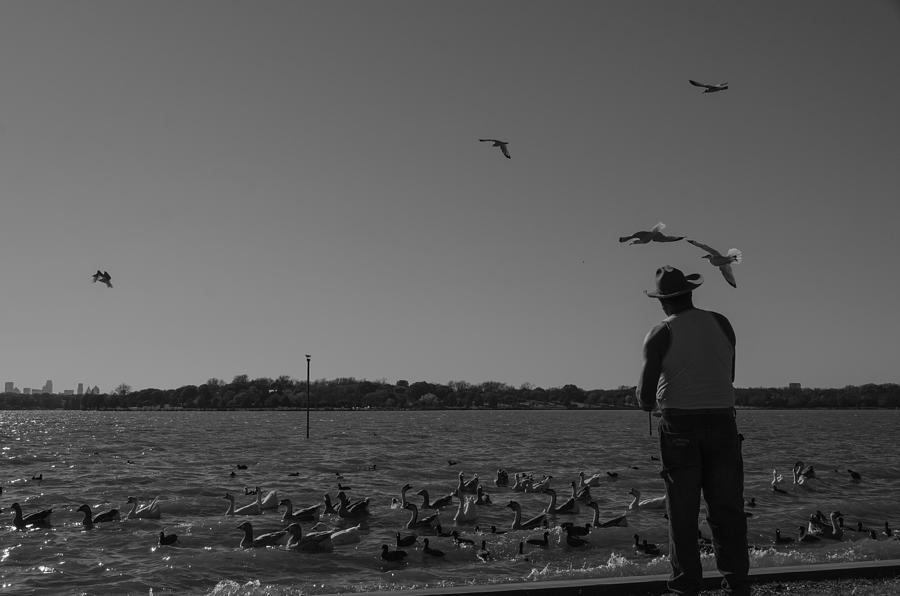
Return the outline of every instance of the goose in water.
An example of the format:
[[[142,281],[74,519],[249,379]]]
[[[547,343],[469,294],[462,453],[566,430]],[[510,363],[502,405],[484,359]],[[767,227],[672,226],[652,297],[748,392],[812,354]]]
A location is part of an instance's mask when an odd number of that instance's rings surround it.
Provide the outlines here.
[[[86,529],[91,529],[94,524],[112,521],[116,521],[120,520],[120,514],[118,509],[113,509],[93,516],[91,508],[87,504],[83,504],[76,510],[83,513],[84,515],[82,522]]]
[[[352,502],[350,502],[345,493],[342,491],[337,494],[339,502],[337,509],[338,515],[341,517],[351,519],[359,519],[370,515],[368,508],[370,499],[368,497]]]
[[[415,533],[402,537],[400,532],[396,532],[396,547],[407,547],[411,546],[417,542],[417,536]]]
[[[424,545],[422,550],[424,554],[429,555],[435,557],[444,557],[445,553],[441,550],[430,547],[428,538],[424,538],[423,541]]]
[[[585,546],[589,544],[589,541],[581,537],[572,531],[579,527],[573,526],[569,526],[566,531],[566,542],[570,547],[574,547],[576,548]]]
[[[660,550],[658,545],[650,543],[645,539],[641,542],[638,534],[634,534],[634,548],[636,552],[652,556],[660,555]]]
[[[324,510],[324,514],[330,514],[337,515],[338,512],[333,503],[329,494],[326,493],[323,498]]]
[[[579,487],[591,486],[595,487],[599,487],[604,480],[604,476],[598,473],[591,476],[587,478],[585,472],[581,471],[579,474]]]
[[[386,561],[391,562],[400,562],[407,556],[406,552],[402,550],[398,550],[390,551],[387,544],[383,544],[382,547],[381,558]]]
[[[160,531],[158,538],[158,546],[174,545],[177,540],[177,534],[170,534],[166,535],[164,531]]]
[[[576,502],[574,497],[571,497],[562,504],[557,507],[557,496],[555,490],[548,488],[544,492],[550,495],[550,500],[544,511],[550,514],[575,514],[578,512]]]
[[[280,500],[278,499],[276,490],[270,490],[265,496],[261,498],[260,504],[260,508],[264,510],[278,510]],[[259,487],[257,487],[257,494],[260,494]]]
[[[775,533],[775,544],[786,544],[794,542],[794,538],[789,536],[782,536],[780,530],[781,529],[776,528]]]
[[[492,505],[491,496],[484,492],[483,486],[478,486],[476,494],[475,505]]]
[[[728,83],[726,82],[715,84],[709,84],[698,82],[694,80],[689,80],[689,83],[694,86],[704,88],[703,93],[713,93],[729,89],[728,88]]]
[[[465,481],[463,472],[459,472],[458,477],[458,483],[456,491],[457,496],[461,495],[465,493],[475,494],[479,483],[479,479],[477,473],[473,475],[472,479]]]
[[[396,506],[399,508],[404,508],[407,503],[406,492],[411,489],[411,486],[408,482],[401,487],[399,504]]]
[[[550,488],[550,483],[552,479],[552,475],[545,475],[540,481],[533,483],[531,487],[530,492],[547,492]]]
[[[498,468],[495,480],[495,486],[500,487],[505,487],[509,485],[509,479],[508,472],[502,468]]]
[[[842,514],[836,511],[834,511],[829,514],[830,526],[822,526],[816,534],[821,537],[836,540],[841,540],[843,536],[843,529],[840,525],[837,520]]]
[[[778,474],[776,469],[773,469],[773,478],[771,484],[772,491],[776,493],[786,494],[788,492],[777,485],[782,482],[783,478],[782,474]]]
[[[482,539],[480,550],[476,553],[476,557],[483,562],[487,562],[493,559],[493,556],[491,552],[487,550],[486,545],[486,541]]]
[[[708,259],[710,264],[718,268],[722,274],[724,278],[732,287],[737,288],[736,283],[731,265],[733,263],[738,264],[742,262],[742,252],[736,248],[729,249],[725,255],[722,254],[713,248],[696,240],[688,239],[688,242],[708,252],[700,258]]]
[[[19,530],[23,530],[27,525],[38,526],[42,526],[46,527],[50,525],[50,517],[53,509],[48,509],[24,515],[19,503],[15,502],[10,506],[14,511],[14,526]]]
[[[561,528],[568,534],[574,536],[584,536],[590,534],[591,530],[591,523],[586,523],[583,525],[576,525],[572,522],[567,521],[560,524]]]
[[[538,546],[545,548],[549,546],[549,532],[546,530],[540,538],[536,537],[531,537],[525,540],[528,544]]]
[[[642,230],[634,233],[628,236],[624,236],[619,238],[620,243],[628,242],[630,239],[629,245],[642,244],[646,244],[652,242],[672,242],[681,240],[685,236],[671,236],[667,235],[662,232],[666,226],[664,223],[660,222],[653,226],[650,230]]]
[[[641,491],[633,487],[629,492],[633,497],[632,502],[628,505],[627,510],[632,511],[646,509],[662,509],[666,507],[666,495],[659,496],[641,500]]]
[[[514,483],[511,489],[515,492],[530,492],[533,481],[532,478],[527,475],[523,473],[516,473],[514,476]]]
[[[431,527],[435,523],[438,518],[439,513],[438,512],[420,519],[418,516],[418,508],[414,503],[408,502],[405,507],[407,509],[411,512],[410,517],[405,526],[408,529]]]
[[[890,528],[889,523],[890,522],[886,521],[884,523],[884,528],[882,532],[882,534],[888,537],[892,537],[894,535],[894,531]]]
[[[326,531],[322,532],[311,532],[305,535],[303,533],[300,524],[293,522],[286,529],[289,536],[286,546],[287,550],[292,550],[308,552],[331,552],[333,549],[333,543],[331,539],[331,532]]]
[[[282,542],[287,534],[287,530],[281,530],[262,534],[254,538],[252,524],[248,521],[244,521],[235,528],[243,531],[244,535],[239,544],[240,548],[258,548],[270,546],[275,546]]]
[[[861,474],[858,472],[848,469],[847,470],[847,471],[850,475],[852,480],[855,482],[860,482],[861,480]]]
[[[514,519],[511,525],[511,529],[515,530],[526,529],[532,529],[543,526],[547,515],[545,512],[537,515],[523,522],[522,517],[521,507],[519,503],[515,501],[510,501],[506,506],[514,510]]]
[[[594,511],[593,519],[591,525],[598,528],[623,527],[628,527],[627,515],[624,514],[605,522],[601,522],[600,519],[599,504],[592,500],[589,505]]]
[[[495,139],[479,139],[480,142],[488,142],[492,143],[491,147],[498,147],[503,155],[507,158],[511,160],[511,156],[508,149],[508,142]]]
[[[319,522],[312,528],[312,532],[320,533],[324,532],[329,534],[331,541],[334,546],[361,542],[361,524],[339,530],[327,527],[324,523]]]
[[[230,493],[226,493],[223,498],[227,499],[229,502],[228,506],[224,515],[228,516],[243,515],[258,515],[262,513],[260,506],[260,497],[258,493],[256,496],[256,500],[250,504],[237,508],[234,505],[234,496]]]
[[[139,506],[138,501],[135,497],[129,496],[126,502],[132,505],[131,509],[125,516],[126,519],[160,519],[161,515],[161,509],[158,501],[158,497],[153,499],[149,504],[143,506]]]
[[[282,517],[282,521],[287,523],[292,522],[317,522],[319,519],[319,510],[323,504],[318,504],[307,507],[294,512],[291,499],[280,499],[279,506],[286,507]]]
[[[478,507],[476,504],[476,499],[471,497],[464,497],[459,500],[457,512],[454,514],[453,520],[458,523],[471,523],[478,519]]]
[[[802,542],[806,543],[813,542],[819,542],[821,538],[808,533],[806,526],[799,526],[798,529],[799,533],[798,542]]]
[[[795,483],[799,484],[803,484],[803,479],[816,478],[816,473],[813,465],[806,465],[801,461],[798,460],[794,465],[793,469],[794,471]]]
[[[429,492],[425,489],[421,489],[414,494],[423,496],[423,502],[421,507],[423,510],[428,509],[439,510],[452,504],[453,495],[449,494],[442,497],[438,498],[433,501],[429,502]]]

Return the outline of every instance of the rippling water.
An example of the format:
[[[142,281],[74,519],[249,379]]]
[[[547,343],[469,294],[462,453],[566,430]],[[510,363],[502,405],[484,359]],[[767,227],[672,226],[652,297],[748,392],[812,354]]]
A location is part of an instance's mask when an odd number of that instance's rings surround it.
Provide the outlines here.
[[[619,478],[592,490],[605,520],[622,512],[630,500],[628,489],[636,486],[647,496],[662,494],[656,436],[648,437],[646,416],[634,411],[580,411],[312,412],[310,440],[305,438],[306,412],[154,412],[0,411],[0,503],[4,524],[0,531],[0,588],[16,594],[100,593],[289,594],[439,587],[469,584],[668,573],[667,558],[637,556],[630,547],[635,532],[665,546],[668,532],[661,512],[648,511],[630,516],[631,527],[596,531],[589,549],[572,549],[554,530],[549,549],[529,548],[525,558],[515,556],[519,541],[537,531],[475,536],[474,525],[508,527],[513,515],[504,505],[512,497],[521,503],[525,517],[539,513],[548,502],[546,495],[516,493],[492,486],[496,468],[552,475],[560,497],[566,498],[577,473],[618,472]],[[753,567],[900,558],[900,540],[872,539],[851,531],[843,541],[799,548],[772,545],[776,526],[791,535],[814,510],[841,510],[849,526],[900,526],[900,470],[894,437],[899,411],[740,411],[737,423],[745,436],[746,497],[757,497],[749,523]],[[240,549],[239,518],[224,517],[226,490],[236,495],[238,506],[251,502],[243,487],[273,490],[299,507],[321,502],[324,493],[336,496],[339,471],[352,497],[371,496],[373,513],[358,544],[337,546],[331,554],[311,554],[272,549]],[[496,504],[480,508],[477,522],[458,526],[463,535],[485,541],[495,560],[483,564],[471,548],[456,549],[449,538],[431,537],[431,545],[448,553],[446,560],[425,560],[415,547],[403,565],[385,564],[379,557],[381,543],[392,544],[410,515],[389,505],[407,481],[412,502],[419,487],[438,497],[454,489],[460,470],[468,477],[477,472]],[[114,522],[83,531],[77,507],[86,502],[96,510],[116,507],[126,512],[128,495],[147,501],[158,495],[163,503],[163,519]],[[18,501],[26,512],[53,507],[53,528],[15,531],[9,504]],[[819,475],[805,489],[790,485],[790,467],[799,459],[814,465]],[[280,528],[280,513],[272,511],[250,519],[257,533]],[[769,490],[773,467],[786,475],[787,496]],[[159,530],[179,534],[178,547],[156,547]],[[558,518],[584,524],[592,519],[589,510]],[[455,507],[440,513],[444,529],[453,528]],[[862,483],[851,482],[847,467],[863,473]],[[341,528],[348,525],[327,515],[323,520]],[[714,570],[714,560],[705,558],[704,566]]]

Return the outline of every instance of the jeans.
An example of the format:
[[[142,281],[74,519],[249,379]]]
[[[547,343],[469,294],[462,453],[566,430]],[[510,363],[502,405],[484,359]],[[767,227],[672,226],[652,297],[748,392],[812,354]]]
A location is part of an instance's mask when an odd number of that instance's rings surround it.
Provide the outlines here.
[[[701,489],[706,503],[717,567],[724,577],[723,586],[730,594],[743,595],[750,593],[747,579],[749,568],[746,517],[744,511],[741,441],[737,431],[733,409],[664,411],[658,427],[663,469],[661,473],[666,485],[670,556],[672,574],[668,582],[669,591],[679,594],[694,594],[703,586],[698,537],[698,523]]]

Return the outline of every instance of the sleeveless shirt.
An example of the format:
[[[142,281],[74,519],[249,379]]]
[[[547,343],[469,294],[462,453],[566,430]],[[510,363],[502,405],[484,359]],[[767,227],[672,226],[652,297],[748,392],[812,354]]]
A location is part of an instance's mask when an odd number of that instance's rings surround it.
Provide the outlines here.
[[[693,308],[667,317],[664,321],[670,332],[670,344],[662,361],[661,372],[657,387],[657,399],[661,410],[668,408],[687,409],[726,408],[734,406],[735,397],[731,379],[734,348],[714,315],[702,309]]]

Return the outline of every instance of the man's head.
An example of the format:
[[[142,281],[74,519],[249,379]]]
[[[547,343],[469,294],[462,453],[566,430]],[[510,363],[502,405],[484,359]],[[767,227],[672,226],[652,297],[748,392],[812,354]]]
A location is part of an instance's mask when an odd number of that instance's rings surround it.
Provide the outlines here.
[[[685,275],[680,269],[667,265],[656,269],[656,289],[644,291],[648,297],[659,299],[664,312],[671,314],[692,306],[692,291],[703,283],[703,277],[699,274],[693,274]]]

